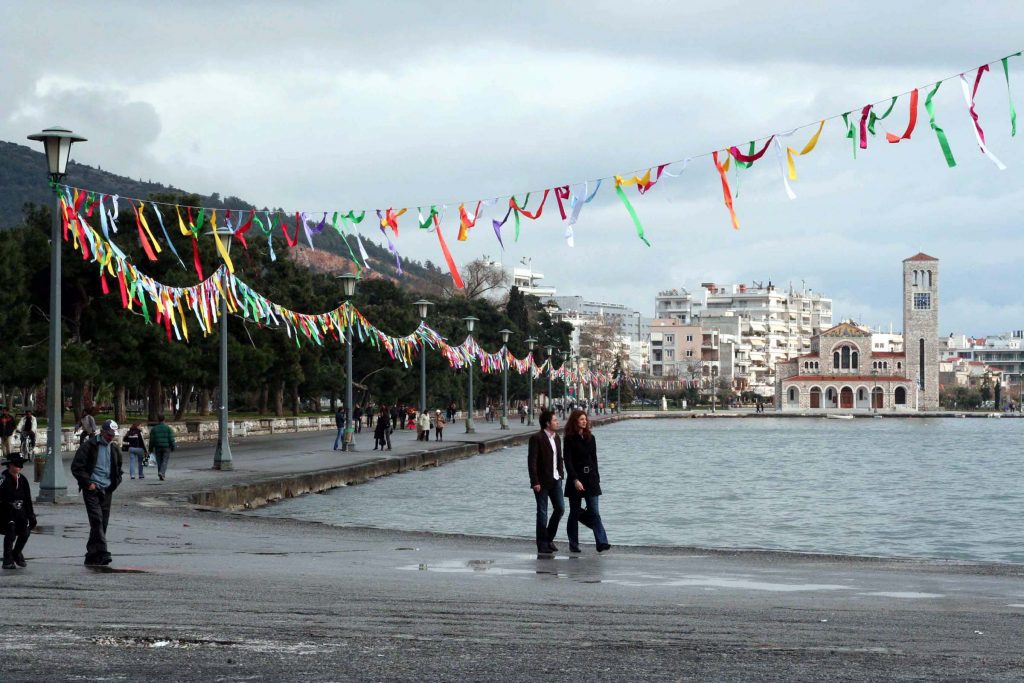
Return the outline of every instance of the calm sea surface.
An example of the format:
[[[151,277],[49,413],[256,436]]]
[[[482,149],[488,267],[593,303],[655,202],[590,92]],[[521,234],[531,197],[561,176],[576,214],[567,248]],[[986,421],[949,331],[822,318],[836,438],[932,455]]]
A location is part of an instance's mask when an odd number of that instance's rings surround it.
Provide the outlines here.
[[[1024,419],[732,419],[632,420],[596,429],[602,484],[601,510],[611,543],[773,549],[884,556],[907,556],[1024,563],[1024,488],[1021,475],[1024,443]],[[534,498],[528,486],[525,445],[425,470],[386,477],[366,484],[288,500],[251,513],[353,526],[533,538]],[[593,543],[589,531],[581,526],[581,540]],[[558,537],[564,540],[564,520]]]

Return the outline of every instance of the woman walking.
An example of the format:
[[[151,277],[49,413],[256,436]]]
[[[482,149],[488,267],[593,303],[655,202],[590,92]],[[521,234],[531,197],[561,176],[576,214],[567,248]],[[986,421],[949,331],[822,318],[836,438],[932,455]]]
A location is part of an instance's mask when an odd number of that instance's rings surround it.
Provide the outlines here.
[[[567,532],[571,552],[577,553],[581,552],[579,544],[579,522],[593,530],[597,551],[602,552],[611,548],[600,516],[598,499],[601,494],[596,445],[596,441],[589,428],[589,423],[586,413],[578,409],[572,411],[565,428],[564,446],[566,477],[565,495],[569,498],[570,508],[567,524]],[[586,503],[586,509],[582,508],[582,503]]]
[[[126,433],[123,439],[122,447],[127,449],[129,454],[130,476],[133,481],[136,477],[136,467],[138,470],[138,479],[144,478],[144,467],[147,456],[147,449],[140,423],[137,422],[132,424],[130,428]]]

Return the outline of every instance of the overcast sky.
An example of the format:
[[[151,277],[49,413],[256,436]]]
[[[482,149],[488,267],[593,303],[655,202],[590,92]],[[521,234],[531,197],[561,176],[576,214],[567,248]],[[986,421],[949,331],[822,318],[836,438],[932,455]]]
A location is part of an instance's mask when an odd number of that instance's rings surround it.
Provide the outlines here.
[[[489,226],[492,208],[464,243],[456,242],[458,202],[491,198],[629,172],[796,128],[967,70],[1024,48],[1024,13],[1019,2],[794,3],[781,9],[762,2],[631,2],[213,2],[137,3],[115,0],[52,3],[6,0],[0,51],[0,139],[18,142],[47,125],[63,124],[90,139],[74,149],[74,159],[132,177],[157,180],[195,191],[237,195],[253,203],[309,212],[448,204],[443,228],[458,264],[485,254],[512,264],[526,257],[560,293],[627,304],[650,314],[659,289],[756,280],[810,287],[834,299],[835,316],[875,326],[901,326],[901,260],[922,250],[942,260],[940,331],[984,335],[1024,328],[1021,210],[1024,197],[1024,58],[1010,60],[1021,132],[1010,138],[1006,82],[998,63],[982,80],[976,108],[990,148],[1009,168],[1001,172],[979,151],[959,82],[946,82],[935,97],[937,122],[948,135],[958,165],[948,170],[928,121],[922,91],[918,126],[911,141],[889,146],[880,134],[854,160],[839,121],[828,122],[816,151],[797,160],[796,201],[786,197],[773,151],[741,176],[736,207],[742,229],[732,230],[712,161],[700,156],[676,179],[666,179],[643,197],[629,193],[653,247],[640,242],[610,183],[582,212],[571,249],[552,197],[539,221],[525,221],[517,244],[507,224],[503,252]],[[436,238],[404,220],[398,246],[404,256],[443,264]],[[882,129],[901,133],[907,122],[907,99],[902,98]],[[802,128],[789,143],[801,147],[814,131]]]

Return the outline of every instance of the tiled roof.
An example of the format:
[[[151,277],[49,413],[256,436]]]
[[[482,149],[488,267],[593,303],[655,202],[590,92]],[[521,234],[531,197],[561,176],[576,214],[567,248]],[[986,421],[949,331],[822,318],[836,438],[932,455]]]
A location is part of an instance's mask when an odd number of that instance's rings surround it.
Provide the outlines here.
[[[913,261],[938,261],[938,259],[922,252],[903,260],[904,262]]]
[[[820,333],[819,337],[851,337],[870,336],[870,331],[866,330],[851,322],[844,321]]]
[[[905,358],[905,352],[872,352],[870,356],[877,358]]]
[[[782,381],[821,382],[912,382],[910,378],[894,376],[851,375],[794,375],[783,379]]]

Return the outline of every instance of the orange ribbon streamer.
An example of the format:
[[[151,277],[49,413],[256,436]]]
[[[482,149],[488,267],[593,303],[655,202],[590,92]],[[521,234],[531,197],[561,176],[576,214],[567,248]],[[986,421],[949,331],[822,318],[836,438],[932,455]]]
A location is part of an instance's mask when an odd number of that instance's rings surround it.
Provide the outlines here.
[[[718,150],[712,153],[714,165],[720,176],[724,195],[724,203],[729,211],[733,227],[738,230],[740,226],[737,216],[734,210],[733,200],[726,173],[728,169],[728,158],[724,164],[719,162]]]
[[[470,219],[465,209],[465,204],[461,204],[459,208],[460,220],[460,229],[457,238],[458,241],[466,241],[468,238],[468,229],[474,227],[479,217],[482,201],[478,201],[474,213],[474,217]]]
[[[919,94],[917,88],[911,92],[909,108],[910,112],[909,124],[903,135],[897,136],[887,132],[886,137],[888,143],[897,144],[903,140],[909,140],[915,128],[917,119],[918,103]]]
[[[444,239],[437,215],[434,213],[433,218],[435,229],[443,255],[449,268],[454,283],[457,289],[464,289],[465,287],[448,247]]]

